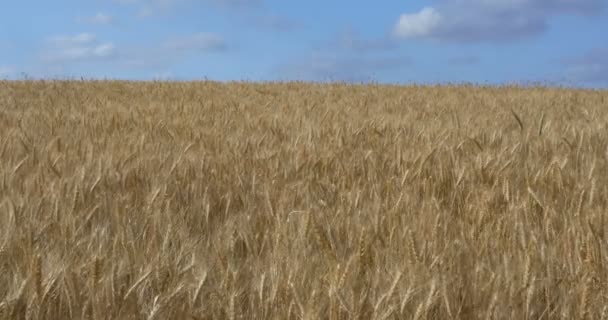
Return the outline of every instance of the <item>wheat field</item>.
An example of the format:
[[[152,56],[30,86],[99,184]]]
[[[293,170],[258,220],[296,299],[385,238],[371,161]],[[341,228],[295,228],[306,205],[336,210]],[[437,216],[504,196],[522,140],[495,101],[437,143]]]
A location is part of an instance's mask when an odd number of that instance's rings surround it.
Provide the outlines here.
[[[605,222],[608,206],[608,92],[538,87],[486,87],[469,85],[409,86],[298,83],[69,81],[0,81],[0,319],[608,319],[608,253]]]

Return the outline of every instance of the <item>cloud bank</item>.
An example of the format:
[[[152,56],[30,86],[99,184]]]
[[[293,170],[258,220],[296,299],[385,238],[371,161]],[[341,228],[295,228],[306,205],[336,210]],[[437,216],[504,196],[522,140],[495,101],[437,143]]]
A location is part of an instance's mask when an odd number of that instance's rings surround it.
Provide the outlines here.
[[[540,34],[547,28],[547,21],[552,17],[558,15],[593,15],[601,11],[606,5],[605,0],[439,0],[436,6],[426,7],[417,12],[402,14],[394,26],[393,35],[400,39],[432,39],[447,42],[495,42],[510,41]]]

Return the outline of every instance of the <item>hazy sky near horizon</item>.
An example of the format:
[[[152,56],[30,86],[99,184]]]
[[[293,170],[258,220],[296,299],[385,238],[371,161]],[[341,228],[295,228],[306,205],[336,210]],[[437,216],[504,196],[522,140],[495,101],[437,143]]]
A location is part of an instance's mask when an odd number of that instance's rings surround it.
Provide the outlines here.
[[[0,78],[68,78],[157,79],[189,80],[193,79],[266,81],[285,80],[374,82],[391,83],[435,83],[464,82],[491,84],[540,82],[559,85],[608,88],[608,0],[454,0],[366,1],[190,0],[67,0],[45,1],[22,0],[6,3],[0,11]]]

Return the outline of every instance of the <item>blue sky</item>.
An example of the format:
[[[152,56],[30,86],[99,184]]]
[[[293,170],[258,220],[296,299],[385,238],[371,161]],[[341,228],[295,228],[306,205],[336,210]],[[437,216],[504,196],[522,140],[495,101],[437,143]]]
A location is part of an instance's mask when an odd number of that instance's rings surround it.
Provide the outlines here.
[[[466,82],[489,84],[541,82],[560,85],[608,88],[608,0],[456,0],[364,1],[192,0],[67,0],[45,1],[22,0],[3,5],[0,14],[0,78],[67,78],[162,79],[188,80],[193,79],[269,81],[281,80],[334,81],[372,81],[386,83],[431,83]]]

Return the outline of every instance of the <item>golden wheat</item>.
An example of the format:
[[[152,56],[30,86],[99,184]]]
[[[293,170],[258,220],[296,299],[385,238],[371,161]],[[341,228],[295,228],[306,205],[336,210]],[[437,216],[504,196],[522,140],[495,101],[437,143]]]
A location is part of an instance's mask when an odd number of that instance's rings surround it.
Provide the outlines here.
[[[608,92],[537,87],[409,86],[296,83],[69,81],[0,81],[0,319],[541,319],[606,318],[607,274],[606,215],[608,207]]]

